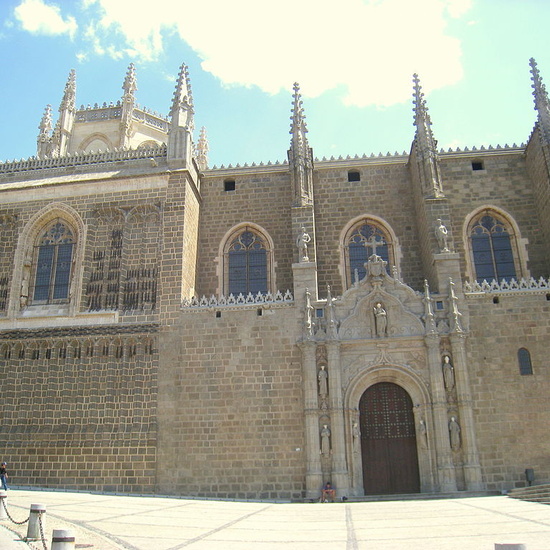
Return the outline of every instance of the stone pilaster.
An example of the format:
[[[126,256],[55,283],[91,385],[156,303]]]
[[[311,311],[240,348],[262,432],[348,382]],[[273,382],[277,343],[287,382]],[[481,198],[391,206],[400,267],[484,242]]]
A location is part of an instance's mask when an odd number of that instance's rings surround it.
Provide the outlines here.
[[[338,497],[347,495],[350,486],[346,460],[345,433],[345,423],[343,405],[341,376],[340,353],[340,343],[335,341],[327,342],[327,351],[329,382],[329,398],[331,414],[332,458],[332,482],[336,489]]]
[[[458,403],[458,407],[461,426],[461,438],[464,463],[464,473],[467,491],[483,490],[485,487],[482,480],[482,476],[474,424],[473,407],[465,348],[465,341],[466,335],[463,333],[455,333],[450,336],[453,357]]]
[[[294,296],[296,305],[298,309],[303,310],[305,303],[305,291],[307,288],[310,292],[312,302],[318,300],[317,281],[317,275],[316,264],[313,262],[302,262],[292,264],[294,287]]]
[[[316,344],[312,341],[306,341],[301,344],[302,356],[302,366],[304,401],[305,425],[305,446],[306,468],[306,498],[311,499],[315,499],[319,497],[321,485],[323,484],[320,451],[320,443],[318,413],[317,378],[316,369]]]
[[[443,252],[433,255],[433,264],[437,287],[440,294],[449,294],[449,278],[456,282],[461,281],[461,275],[459,258],[459,254],[455,252]]]
[[[453,463],[448,427],[446,394],[441,369],[441,361],[439,349],[439,337],[436,335],[426,335],[426,343],[428,350],[428,358],[432,396],[432,404],[433,422],[435,434],[435,446],[440,492],[452,492],[457,491],[456,475]]]

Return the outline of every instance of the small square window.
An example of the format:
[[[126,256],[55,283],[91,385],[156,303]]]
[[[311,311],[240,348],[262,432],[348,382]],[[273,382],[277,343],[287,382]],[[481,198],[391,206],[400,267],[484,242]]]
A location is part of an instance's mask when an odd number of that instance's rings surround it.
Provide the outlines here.
[[[317,310],[316,308],[316,317],[319,318],[323,318],[324,316],[324,310],[322,308],[318,308]]]
[[[235,180],[225,180],[224,183],[224,191],[234,191],[236,187],[236,184]]]
[[[360,173],[359,171],[355,170],[352,170],[348,171],[348,182],[358,182],[361,180]]]
[[[436,310],[443,310],[444,308],[444,306],[443,301],[436,301]]]
[[[484,163],[481,161],[472,161],[472,170],[475,171],[480,171],[484,170]]]

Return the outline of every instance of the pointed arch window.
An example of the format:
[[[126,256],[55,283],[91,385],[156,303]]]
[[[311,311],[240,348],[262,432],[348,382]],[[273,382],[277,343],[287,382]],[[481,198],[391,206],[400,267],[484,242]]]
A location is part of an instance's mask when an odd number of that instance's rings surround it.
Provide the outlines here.
[[[520,375],[532,375],[533,373],[531,358],[530,353],[526,348],[520,348],[518,351],[518,362]]]
[[[476,280],[479,282],[496,280],[500,281],[504,280],[508,281],[522,275],[518,273],[517,248],[515,236],[511,224],[504,218],[491,211],[484,211],[478,217],[474,219],[470,227],[469,235],[472,257]]]
[[[68,301],[74,247],[76,242],[73,231],[62,219],[57,219],[42,232],[36,242],[34,254],[35,262],[34,281],[32,299],[32,304],[44,304],[64,302]]]
[[[364,278],[366,274],[365,264],[370,256],[375,253],[387,262],[386,270],[390,273],[391,268],[395,263],[393,244],[389,231],[373,220],[364,220],[353,226],[347,233],[344,244],[347,282],[348,286],[354,283],[356,279],[360,280]]]
[[[255,231],[247,227],[231,239],[226,253],[227,273],[227,281],[226,290],[227,294],[255,294],[260,293],[264,294],[268,292],[268,248],[265,239]]]

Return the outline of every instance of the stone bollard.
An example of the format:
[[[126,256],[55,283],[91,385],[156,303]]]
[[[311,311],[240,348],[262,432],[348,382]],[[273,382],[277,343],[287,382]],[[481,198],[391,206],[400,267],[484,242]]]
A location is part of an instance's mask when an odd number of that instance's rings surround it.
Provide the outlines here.
[[[7,498],[7,492],[5,491],[0,491],[0,520],[4,520],[8,519],[7,512],[6,514]]]
[[[510,543],[506,543],[498,544],[500,543],[495,543],[494,548],[494,550],[527,550],[525,544]]]
[[[45,532],[45,515],[46,509],[45,505],[41,504],[31,504],[28,525],[27,535],[26,540],[41,540],[40,525],[40,520],[42,524],[42,531]]]
[[[72,530],[59,530],[53,529],[52,539],[51,550],[75,550],[75,538],[74,534]]]

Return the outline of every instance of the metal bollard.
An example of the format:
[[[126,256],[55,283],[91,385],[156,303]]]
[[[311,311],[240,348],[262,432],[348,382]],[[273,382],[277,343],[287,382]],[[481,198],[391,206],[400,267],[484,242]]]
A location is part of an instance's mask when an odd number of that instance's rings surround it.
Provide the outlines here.
[[[0,520],[4,520],[8,519],[8,517],[6,513],[7,499],[7,492],[2,490],[1,492],[0,490]]]
[[[508,543],[498,544],[500,543],[495,543],[494,548],[494,550],[527,550],[525,544]]]
[[[41,504],[31,504],[30,510],[30,514],[28,523],[28,527],[26,540],[40,540],[42,537],[40,531],[40,519],[42,524],[42,531],[45,532],[45,515],[46,509],[45,505]]]
[[[52,539],[51,550],[75,550],[75,538],[74,534],[72,530],[59,530],[53,529]]]

